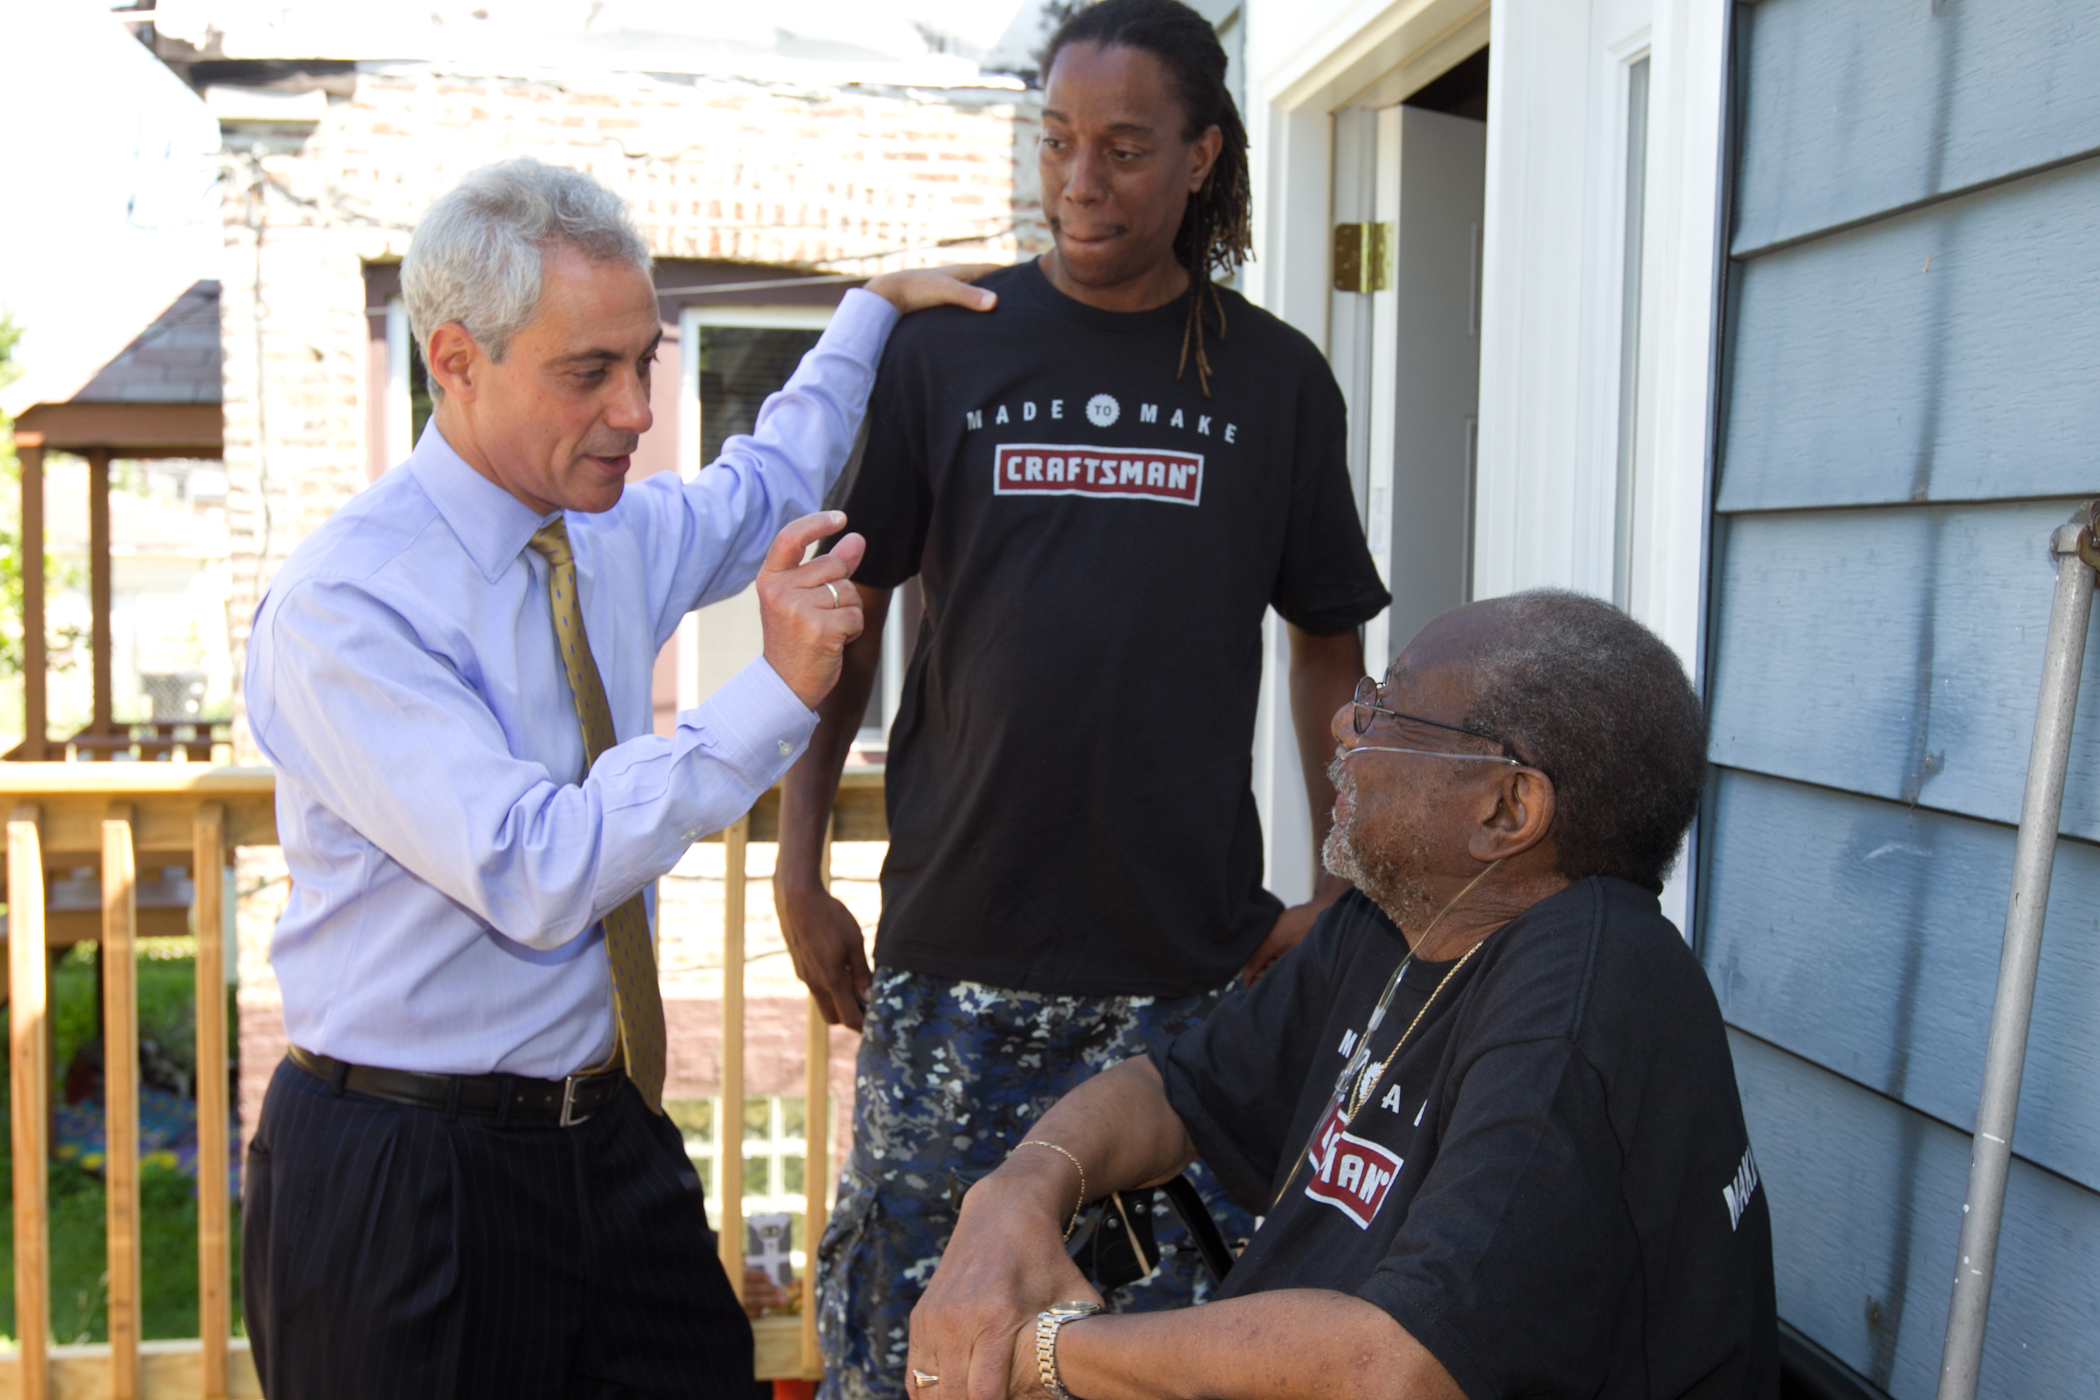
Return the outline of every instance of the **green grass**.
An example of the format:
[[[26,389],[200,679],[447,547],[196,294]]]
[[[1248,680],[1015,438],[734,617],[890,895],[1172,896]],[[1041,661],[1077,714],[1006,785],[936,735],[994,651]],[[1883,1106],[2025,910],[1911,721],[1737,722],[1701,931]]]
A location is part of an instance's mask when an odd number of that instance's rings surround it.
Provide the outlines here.
[[[53,1161],[49,1169],[51,1300],[54,1338],[61,1343],[106,1341],[106,1280],[105,1192],[102,1181],[74,1164]],[[148,1339],[194,1337],[198,1333],[197,1218],[196,1184],[172,1169],[148,1163],[141,1171],[143,1334]],[[187,959],[142,959],[137,966],[141,1034],[185,1058],[194,1039],[194,965]],[[61,1096],[65,1068],[95,1030],[96,981],[93,945],[81,945],[60,961],[51,985],[55,1043],[53,1095]],[[6,1268],[0,1272],[0,1332],[15,1336],[12,1210],[0,1212],[0,1248],[5,1250]],[[237,1209],[232,1217],[235,1334],[239,1334],[239,1222]],[[13,1180],[11,1153],[0,1153],[0,1196],[11,1201]],[[0,1075],[0,1102],[5,1102],[7,1079]],[[0,1062],[6,1059],[6,1045],[0,1042]]]

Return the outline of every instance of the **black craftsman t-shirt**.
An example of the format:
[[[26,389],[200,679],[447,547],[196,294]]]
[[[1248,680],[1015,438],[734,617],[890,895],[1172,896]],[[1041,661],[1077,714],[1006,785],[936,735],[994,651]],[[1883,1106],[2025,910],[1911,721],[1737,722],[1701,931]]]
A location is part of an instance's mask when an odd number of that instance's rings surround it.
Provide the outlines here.
[[[1226,333],[1207,336],[1212,392],[1204,397],[1193,360],[1176,380],[1188,302],[1132,314],[1105,312],[1063,297],[1032,262],[984,278],[1001,302],[990,315],[943,307],[906,318],[891,336],[872,397],[865,453],[844,507],[869,549],[856,578],[879,588],[920,577],[925,611],[890,740],[886,791],[890,832],[876,958],[882,966],[1055,994],[1185,996],[1226,983],[1273,925],[1281,904],[1262,887],[1262,841],[1250,779],[1265,609],[1314,634],[1350,632],[1388,602],[1366,549],[1346,470],[1343,400],[1322,357],[1299,332],[1225,291]]]
[[[1406,946],[1391,921],[1352,891],[1263,980],[1155,1054],[1171,1099],[1203,1157],[1238,1199],[1267,1218],[1222,1286],[1220,1297],[1294,1287],[1347,1291],[1385,1309],[1438,1358],[1470,1397],[1776,1397],[1778,1366],[1769,1212],[1748,1142],[1718,1005],[1698,963],[1650,894],[1622,881],[1597,877],[1550,897],[1489,938],[1431,1002],[1431,991],[1455,963],[1413,963],[1371,1043],[1370,1064],[1380,1063],[1428,1001],[1428,1013],[1346,1126],[1329,1115],[1335,1084]]]

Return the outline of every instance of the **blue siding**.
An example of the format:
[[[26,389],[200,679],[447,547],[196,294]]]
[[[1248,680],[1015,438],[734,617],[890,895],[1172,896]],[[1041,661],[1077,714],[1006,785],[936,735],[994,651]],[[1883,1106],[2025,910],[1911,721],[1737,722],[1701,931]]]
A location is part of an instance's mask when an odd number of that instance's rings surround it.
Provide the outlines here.
[[[1740,1032],[1730,1037],[1744,1106],[1774,1223],[1781,1314],[1891,1395],[1931,1397],[1935,1390],[1969,1158],[1968,1137],[1796,1056]],[[2100,1294],[2100,1197],[2016,1158],[2009,1184],[1980,1393],[2029,1400],[2091,1398],[2100,1372],[2100,1328],[2094,1325],[2094,1301]]]
[[[1738,339],[1718,496],[1722,511],[2069,494],[2100,489],[2100,238],[2094,237],[2094,210],[2100,207],[2100,157],[1759,258],[1743,266],[1734,322]]]
[[[1965,1132],[1972,1129],[2011,871],[2014,832],[2008,827],[1749,774],[1723,771],[1712,813],[1721,842],[1708,866],[1709,915],[1701,930],[1702,952],[1730,1023]],[[2031,1034],[2036,1047],[2025,1080],[2014,1148],[2026,1159],[2090,1188],[2100,1184],[2100,922],[2100,846],[2067,840],[2059,851]]]
[[[2100,149],[2100,8],[2079,0],[2032,0],[1984,5],[1907,0],[1768,0],[1753,10],[1738,39],[1747,50],[1747,85],[1738,95],[1743,139],[1735,196],[1738,215],[1731,251],[1737,257]]]
[[[2072,514],[2075,499],[2057,501],[1764,514],[1728,518],[1716,539],[1715,597],[1710,622],[1712,757],[1717,763],[2014,824],[2018,822],[2054,577],[2047,551],[2048,534]],[[2062,827],[2087,839],[2100,839],[2100,646],[2091,646],[2081,693]]]
[[[2100,482],[2100,5],[2043,0],[1770,0],[1738,8],[1737,134],[1707,657],[1716,780],[1703,824],[1697,942],[1735,1034],[1738,1074],[1774,1212],[1781,1315],[1896,1397],[1933,1394],[2052,587],[2047,537]],[[2088,652],[2058,861],[1982,1385],[1991,1397],[2092,1396],[2100,1356],[2100,917],[2100,640]]]

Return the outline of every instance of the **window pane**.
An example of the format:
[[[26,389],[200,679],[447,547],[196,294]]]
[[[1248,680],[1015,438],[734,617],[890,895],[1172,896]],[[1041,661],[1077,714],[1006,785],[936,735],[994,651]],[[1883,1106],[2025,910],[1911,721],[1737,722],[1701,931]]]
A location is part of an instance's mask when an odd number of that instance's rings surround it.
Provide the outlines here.
[[[805,1189],[804,1157],[798,1155],[782,1157],[782,1192],[787,1194],[802,1193]]]
[[[666,1099],[663,1104],[666,1114],[687,1140],[711,1144],[714,1140],[714,1102],[710,1099]]]
[[[763,400],[783,386],[806,351],[816,345],[821,333],[814,330],[704,326],[700,328],[701,462],[710,464],[720,454],[723,442],[731,435],[750,433]]]
[[[743,1141],[771,1141],[771,1100],[766,1097],[753,1096],[745,1099],[743,1114]]]
[[[744,1160],[744,1193],[746,1197],[772,1195],[772,1188],[770,1182],[770,1157],[747,1154]]]
[[[1621,608],[1630,608],[1637,457],[1639,350],[1648,123],[1650,60],[1644,56],[1628,68],[1626,155],[1622,277],[1621,338],[1614,557],[1613,602]]]
[[[802,1139],[805,1135],[805,1099],[801,1096],[782,1096],[780,1100],[782,1125],[781,1133],[782,1139]]]

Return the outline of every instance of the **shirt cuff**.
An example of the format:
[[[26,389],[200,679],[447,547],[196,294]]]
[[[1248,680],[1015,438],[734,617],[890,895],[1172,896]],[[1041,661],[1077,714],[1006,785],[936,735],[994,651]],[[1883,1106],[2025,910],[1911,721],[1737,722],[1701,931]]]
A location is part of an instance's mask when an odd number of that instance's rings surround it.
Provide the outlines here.
[[[886,299],[862,288],[853,288],[847,292],[822,337],[832,347],[872,365],[878,360],[890,333],[901,318],[900,312]]]
[[[680,728],[690,727],[703,732],[706,749],[733,771],[741,775],[752,790],[763,793],[796,761],[808,742],[820,717],[802,702],[762,655],[750,664],[695,709],[679,715]]]

